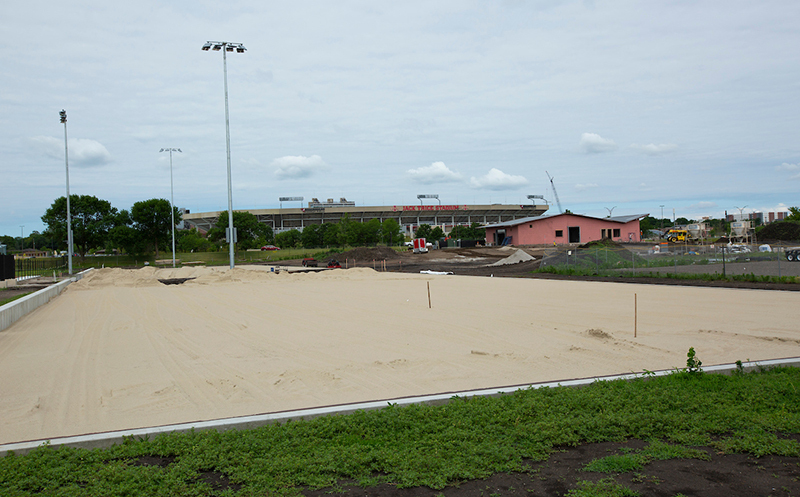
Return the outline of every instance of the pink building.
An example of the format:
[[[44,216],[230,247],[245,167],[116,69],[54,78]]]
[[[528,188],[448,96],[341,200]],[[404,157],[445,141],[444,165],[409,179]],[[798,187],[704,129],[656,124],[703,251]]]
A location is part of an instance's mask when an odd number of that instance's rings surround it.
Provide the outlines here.
[[[536,217],[529,217],[485,226],[486,230],[486,244],[500,245],[504,243],[512,245],[567,244],[582,244],[607,238],[620,242],[641,242],[640,220],[649,214],[598,218],[589,216],[566,213],[555,215]]]

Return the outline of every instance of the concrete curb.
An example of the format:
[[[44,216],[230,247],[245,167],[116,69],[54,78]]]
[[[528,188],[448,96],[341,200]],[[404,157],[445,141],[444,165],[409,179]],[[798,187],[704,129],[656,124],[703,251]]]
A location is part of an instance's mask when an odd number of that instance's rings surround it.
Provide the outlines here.
[[[42,440],[26,441],[0,445],[0,458],[11,451],[19,455],[29,452],[42,445],[70,447],[87,449],[104,448],[121,443],[128,437],[149,437],[167,433],[210,430],[224,431],[234,429],[241,430],[254,428],[273,423],[311,419],[322,416],[351,414],[355,412],[381,409],[390,404],[402,406],[414,404],[443,405],[455,397],[466,398],[478,396],[496,397],[523,389],[533,389],[563,386],[576,387],[588,385],[597,381],[605,381],[621,379],[628,380],[642,377],[644,373],[623,374],[583,378],[491,388],[470,391],[452,392],[413,397],[409,397],[330,406],[203,421],[176,424],[65,437]],[[744,371],[780,366],[800,367],[800,357],[741,363]],[[725,364],[705,367],[703,371],[709,373],[730,373],[739,367],[735,364]],[[663,376],[673,373],[675,370],[652,371],[653,376]]]
[[[71,282],[79,280],[92,269],[90,268],[67,279],[31,294],[11,302],[0,307],[0,332],[11,326],[15,322],[34,310],[50,301],[54,297],[61,293]]]

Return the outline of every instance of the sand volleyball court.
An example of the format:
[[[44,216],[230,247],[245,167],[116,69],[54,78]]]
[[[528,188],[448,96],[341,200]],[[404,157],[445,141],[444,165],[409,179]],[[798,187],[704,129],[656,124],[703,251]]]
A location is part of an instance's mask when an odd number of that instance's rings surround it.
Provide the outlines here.
[[[263,413],[302,408],[610,374],[684,367],[688,348],[693,346],[704,365],[800,356],[799,292],[784,292],[546,280],[378,273],[370,269],[338,270],[304,274],[271,273],[267,267],[242,267],[233,270],[209,268],[97,270],[0,334],[0,443],[6,443]],[[163,285],[158,279],[195,278],[178,285]],[[634,293],[638,301],[638,336],[634,339]],[[432,309],[428,307],[427,283],[430,283]]]

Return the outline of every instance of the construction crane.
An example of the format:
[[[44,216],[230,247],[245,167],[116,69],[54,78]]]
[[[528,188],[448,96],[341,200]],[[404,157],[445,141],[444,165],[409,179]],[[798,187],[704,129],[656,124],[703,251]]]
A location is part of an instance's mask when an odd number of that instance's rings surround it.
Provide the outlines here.
[[[562,214],[564,213],[555,187],[553,181],[553,176],[552,178],[546,170],[546,173],[550,181],[551,185],[555,198],[557,204],[560,212]]]

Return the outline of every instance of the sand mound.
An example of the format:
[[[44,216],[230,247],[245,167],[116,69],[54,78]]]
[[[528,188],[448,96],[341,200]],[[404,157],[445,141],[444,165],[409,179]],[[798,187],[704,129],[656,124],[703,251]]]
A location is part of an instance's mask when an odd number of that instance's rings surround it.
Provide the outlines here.
[[[486,267],[507,265],[513,264],[535,260],[535,258],[519,248],[515,253],[510,256],[488,265]]]

